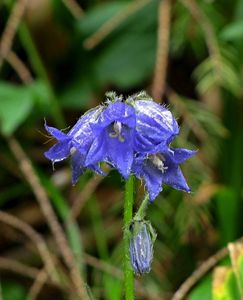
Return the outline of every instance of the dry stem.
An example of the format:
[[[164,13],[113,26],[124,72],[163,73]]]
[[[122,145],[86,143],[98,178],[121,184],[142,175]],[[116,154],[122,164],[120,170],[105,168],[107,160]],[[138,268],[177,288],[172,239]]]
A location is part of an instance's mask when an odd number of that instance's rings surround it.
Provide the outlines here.
[[[0,212],[0,221],[1,221],[21,231],[31,239],[36,246],[43,260],[46,270],[46,271],[52,279],[56,279],[55,273],[56,274],[55,266],[50,253],[45,242],[41,236],[31,227],[26,223],[19,219],[5,212],[1,211]]]
[[[111,18],[100,27],[98,31],[97,31],[92,35],[84,41],[84,47],[88,49],[91,49],[95,47],[104,39],[116,28],[128,17],[136,12],[150,2],[150,0],[137,0],[132,2],[126,7],[126,8]]]
[[[78,19],[82,16],[83,16],[84,12],[83,10],[75,0],[62,0],[65,5],[73,16]]]
[[[78,293],[83,300],[89,299],[87,293],[85,286],[78,267],[75,262],[72,251],[69,246],[62,228],[59,223],[51,205],[45,190],[42,186],[29,159],[18,142],[14,137],[6,139],[12,152],[19,163],[19,166],[27,181],[31,187],[38,201],[43,213],[50,228],[66,264],[70,270],[70,275]]]
[[[27,296],[27,300],[35,300],[38,296],[38,295],[43,287],[48,278],[48,276],[44,269],[43,269],[41,270],[40,270],[36,277],[34,282],[30,289],[28,294]]]
[[[159,8],[159,22],[157,42],[157,49],[155,69],[154,77],[152,87],[152,95],[155,100],[159,102],[165,91],[165,84],[167,67],[168,63],[169,43],[170,30],[171,18],[171,0],[161,0]]]
[[[20,78],[24,83],[28,84],[32,83],[33,79],[31,74],[27,67],[25,65],[14,52],[10,51],[10,52],[6,58],[6,59],[8,62],[16,72]]]
[[[0,69],[4,60],[8,55],[11,49],[15,34],[23,16],[28,3],[28,0],[18,0],[15,4],[13,8],[5,28],[2,34],[2,36],[0,44]]]
[[[12,259],[1,257],[0,258],[0,270],[4,270],[11,271],[18,274],[23,275],[30,278],[34,278],[36,277],[38,273],[38,269],[31,267],[19,262]]]

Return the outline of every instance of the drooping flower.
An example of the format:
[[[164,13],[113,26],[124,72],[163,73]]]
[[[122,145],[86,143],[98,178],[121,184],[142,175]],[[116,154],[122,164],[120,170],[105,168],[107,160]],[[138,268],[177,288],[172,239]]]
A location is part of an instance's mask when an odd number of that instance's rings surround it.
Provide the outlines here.
[[[94,138],[91,146],[85,161],[85,165],[93,165],[102,161],[106,161],[117,169],[122,174],[124,178],[127,178],[130,174],[134,156],[134,135],[136,123],[135,109],[130,105],[119,100],[114,102],[110,102],[106,108],[101,113],[98,119],[91,126]]]
[[[145,154],[137,154],[134,160],[132,168],[133,173],[139,178],[143,178],[151,201],[153,201],[163,189],[162,185],[165,184],[170,186],[178,190],[181,190],[186,192],[190,192],[190,188],[188,186],[186,181],[180,168],[180,164],[184,162],[189,158],[194,155],[197,151],[178,148],[177,149],[173,148],[164,147],[161,151],[157,153],[144,155]]]
[[[79,176],[82,175],[86,167],[98,173],[103,174],[97,163],[84,166],[84,162],[88,151],[94,139],[90,124],[96,121],[102,110],[102,106],[99,106],[94,109],[89,111],[80,118],[67,134],[53,127],[45,125],[46,130],[57,140],[57,143],[46,152],[45,153],[46,158],[50,159],[53,163],[61,161],[71,156],[72,178],[73,185],[77,182]]]
[[[137,275],[142,275],[149,272],[151,268],[151,264],[153,259],[153,244],[156,238],[156,234],[151,225],[148,221],[142,221],[144,220],[137,221],[137,220],[132,223],[130,227],[130,231],[131,235],[129,248],[131,265],[134,271]]]
[[[136,95],[129,98],[128,100],[134,107],[136,114],[136,124],[135,145],[134,147],[137,152],[142,153],[156,153],[162,147],[170,143],[179,132],[179,127],[175,119],[170,111],[163,106],[155,102],[144,93],[141,93]]]

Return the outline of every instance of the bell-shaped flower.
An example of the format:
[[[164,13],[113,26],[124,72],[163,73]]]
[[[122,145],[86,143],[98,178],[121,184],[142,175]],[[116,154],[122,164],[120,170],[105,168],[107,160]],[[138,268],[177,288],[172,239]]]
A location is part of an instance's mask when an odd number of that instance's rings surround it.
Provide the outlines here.
[[[136,114],[136,123],[135,146],[135,151],[142,153],[156,153],[161,147],[166,145],[170,143],[179,132],[179,127],[175,119],[170,111],[163,106],[149,99],[144,100],[138,98],[130,102],[134,107]]]
[[[94,109],[89,111],[80,118],[67,134],[53,127],[45,125],[46,130],[57,140],[57,143],[46,152],[45,151],[45,156],[54,163],[61,161],[71,156],[72,178],[73,185],[77,182],[79,176],[82,175],[86,167],[98,173],[103,174],[97,163],[84,166],[85,157],[94,139],[90,124],[96,121],[102,110],[102,106],[98,106],[98,107]]]
[[[93,165],[102,161],[106,161],[118,170],[122,174],[124,178],[127,178],[130,174],[134,156],[134,137],[136,122],[135,110],[132,106],[121,101],[117,99],[117,101],[109,103],[106,109],[104,109],[95,123],[91,124],[91,126],[93,133],[94,139],[86,158],[85,163],[87,165]]]
[[[153,201],[163,189],[162,185],[165,184],[170,186],[178,190],[181,190],[186,192],[190,192],[190,188],[189,188],[180,168],[180,164],[184,162],[189,158],[194,155],[197,151],[178,148],[177,149],[173,148],[164,147],[160,152],[152,154],[137,154],[134,160],[132,168],[132,172],[139,178],[143,178],[145,182],[146,188],[149,194],[150,200]]]

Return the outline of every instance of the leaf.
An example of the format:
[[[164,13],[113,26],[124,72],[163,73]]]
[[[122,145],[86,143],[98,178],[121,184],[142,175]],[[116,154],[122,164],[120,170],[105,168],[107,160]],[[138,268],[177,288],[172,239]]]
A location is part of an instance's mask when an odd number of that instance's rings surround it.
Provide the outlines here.
[[[226,40],[224,41],[242,40],[243,36],[243,19],[236,21],[224,27],[224,28],[220,34],[221,39]]]
[[[214,269],[213,276],[213,288],[212,290],[213,300],[240,300],[239,290],[238,290],[235,276],[233,271],[231,267],[217,267]]]
[[[155,57],[155,37],[149,33],[139,34],[129,32],[124,34],[115,40],[107,49],[103,51],[102,55],[97,59],[95,69],[98,80],[103,83],[108,82],[116,85],[122,88],[128,88],[139,84],[140,82],[145,80],[152,71],[154,67]]]
[[[190,300],[211,300],[212,298],[211,294],[212,286],[212,276],[210,275],[208,276],[207,276],[203,279],[199,283],[190,293],[187,299]]]
[[[24,287],[18,283],[11,281],[7,281],[9,282],[2,282],[2,287],[1,285],[3,298],[5,300],[25,300],[26,298],[26,291]]]
[[[222,245],[226,245],[229,242],[237,238],[238,229],[236,221],[238,210],[239,212],[239,204],[236,200],[236,195],[235,190],[229,187],[222,187],[215,196],[216,212],[217,219],[219,224],[218,226],[220,234],[221,242]]]
[[[228,246],[229,251],[232,265],[239,289],[240,290],[241,298],[243,298],[243,244],[241,243],[230,243]]]
[[[194,72],[195,77],[198,82],[197,87],[198,91],[202,94],[206,93],[211,87],[215,86],[219,86],[231,92],[233,95],[238,96],[240,92],[241,88],[241,84],[239,79],[240,77],[235,66],[229,57],[221,55],[217,61],[209,57],[205,60],[198,66]]]
[[[0,84],[0,114],[1,130],[2,134],[8,136],[12,134],[17,128],[21,124],[22,124],[29,115],[31,111],[33,102],[32,99],[32,95],[31,90],[27,87],[23,86],[19,86],[7,83],[2,81]]]
[[[128,5],[128,3],[123,1],[118,1],[111,3],[107,3],[99,5],[87,11],[83,18],[82,18],[80,22],[77,23],[77,29],[82,32],[86,34],[84,35],[89,35],[93,33],[101,27],[104,23],[115,15],[117,14]]]

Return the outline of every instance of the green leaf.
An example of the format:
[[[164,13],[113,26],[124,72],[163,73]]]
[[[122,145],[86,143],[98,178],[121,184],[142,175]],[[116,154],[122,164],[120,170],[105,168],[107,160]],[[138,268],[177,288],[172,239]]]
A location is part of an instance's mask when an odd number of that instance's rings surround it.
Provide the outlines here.
[[[212,298],[211,292],[212,286],[212,276],[210,275],[208,276],[207,276],[203,279],[199,283],[190,293],[187,299],[190,300],[211,300]]]
[[[237,284],[235,276],[233,271],[231,267],[217,267],[214,269],[213,278],[213,288],[212,290],[213,300],[240,300],[240,296],[239,291],[237,287]]]
[[[115,40],[102,54],[96,61],[96,74],[100,82],[108,82],[116,85],[122,88],[128,88],[137,85],[142,81],[145,80],[152,71],[154,67],[155,57],[155,45],[156,41],[155,36],[149,33],[139,34],[129,32],[124,34]]]
[[[29,115],[31,111],[33,102],[32,99],[32,95],[31,90],[27,87],[10,84],[2,81],[0,84],[0,120],[1,124],[0,128],[2,133],[7,136],[11,135],[17,128],[20,124],[24,122]]]
[[[99,5],[98,5],[94,8],[93,8],[86,12],[86,13],[79,23],[77,23],[77,29],[87,35],[94,33],[97,30],[108,20],[118,13],[128,5],[128,3],[123,1],[118,1],[111,3],[107,3]]]
[[[226,41],[239,40],[241,40],[243,37],[243,19],[236,21],[226,26],[225,26],[220,35],[221,38]]]
[[[236,197],[236,193],[235,193],[234,189],[233,189],[229,187],[223,187],[225,188],[221,188],[215,196],[216,211],[216,215],[218,220],[218,224],[220,234],[221,242],[222,245],[226,245],[229,242],[237,238],[237,235],[238,231],[236,219],[238,210],[239,210],[239,206],[237,201],[235,201]]]
[[[3,300],[25,300],[26,298],[26,292],[25,288],[21,285],[17,283],[12,281],[7,281],[9,282],[2,282],[1,286],[2,290]]]
[[[243,297],[243,244],[241,243],[230,243],[228,246],[229,251],[232,265],[235,276],[237,280],[238,287],[241,295],[241,300]]]

